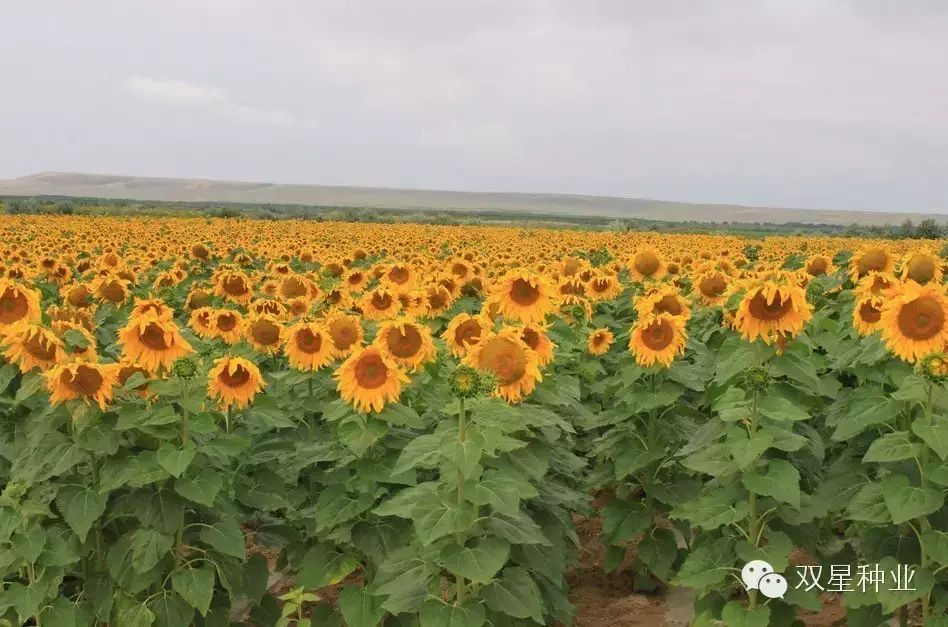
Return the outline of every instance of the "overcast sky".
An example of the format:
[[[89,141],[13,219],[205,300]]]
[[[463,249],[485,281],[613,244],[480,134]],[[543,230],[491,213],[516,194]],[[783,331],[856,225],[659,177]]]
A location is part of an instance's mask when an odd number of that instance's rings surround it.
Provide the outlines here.
[[[937,0],[173,0],[0,0],[0,179],[51,170],[237,180],[503,191],[562,192],[796,207],[934,211],[948,211],[948,2]]]

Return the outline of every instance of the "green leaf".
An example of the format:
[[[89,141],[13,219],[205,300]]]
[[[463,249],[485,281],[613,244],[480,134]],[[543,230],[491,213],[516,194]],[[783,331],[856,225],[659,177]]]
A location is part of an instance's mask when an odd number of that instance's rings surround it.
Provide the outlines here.
[[[424,468],[434,468],[438,466],[441,458],[440,446],[443,439],[442,433],[426,434],[415,438],[406,445],[402,450],[392,471],[392,475],[397,475],[419,467]]]
[[[727,433],[727,446],[730,453],[740,470],[745,470],[749,467],[773,444],[774,438],[772,433],[764,429],[759,430],[750,437],[745,429],[738,427],[731,427]]]
[[[441,501],[438,505],[416,517],[413,521],[416,532],[421,541],[423,546],[427,546],[440,538],[457,532],[464,531],[473,525],[477,517],[477,512],[475,507],[468,503],[459,505],[452,503]]]
[[[199,612],[202,616],[206,616],[209,608],[214,590],[215,578],[215,569],[210,565],[205,565],[199,568],[188,568],[175,571],[172,576],[172,587],[188,604]]]
[[[477,583],[484,584],[489,583],[497,572],[506,564],[510,554],[510,543],[500,538],[481,538],[473,541],[470,546],[461,546],[457,544],[449,544],[442,549],[440,556],[441,563],[450,572]]]
[[[542,530],[531,517],[521,511],[514,516],[497,514],[491,516],[488,521],[487,528],[489,532],[514,544],[530,545],[535,544],[550,546],[550,541],[544,534]]]
[[[480,461],[486,441],[483,435],[477,431],[473,431],[468,433],[463,442],[453,441],[450,446],[449,457],[457,466],[462,476],[466,478],[471,477],[475,473]]]
[[[160,466],[170,474],[176,478],[181,476],[188,467],[193,459],[197,451],[196,447],[191,441],[180,449],[176,446],[168,442],[164,442],[157,452],[157,460]]]
[[[382,608],[394,614],[419,611],[428,593],[428,586],[432,575],[426,563],[418,558],[417,551],[410,547],[405,547],[389,554],[385,561],[380,564],[374,582],[377,587],[373,594],[387,597],[382,604]]]
[[[722,442],[718,442],[705,447],[682,459],[681,464],[686,468],[715,477],[724,476],[735,472],[735,465],[732,461],[728,445]]]
[[[219,473],[209,468],[204,468],[197,476],[181,477],[176,480],[174,486],[175,491],[182,496],[192,501],[211,508],[223,485],[223,480]]]
[[[948,419],[938,416],[933,418],[932,424],[928,424],[923,417],[919,417],[914,420],[911,426],[913,432],[924,441],[927,446],[937,454],[942,461],[948,461]]]
[[[863,458],[863,462],[867,463],[876,462],[891,462],[914,458],[919,454],[921,447],[919,443],[912,441],[907,431],[900,431],[887,434],[875,440],[870,446]]]
[[[730,569],[735,559],[732,541],[727,538],[720,538],[712,544],[693,548],[686,558],[673,581],[674,584],[694,588],[700,592],[717,585],[729,578]]]
[[[922,547],[923,545],[926,555],[937,562],[942,565],[948,565],[948,533],[934,529],[930,529],[923,532],[921,536]]]
[[[528,499],[538,496],[538,492],[529,482],[523,481],[490,468],[479,480],[465,485],[464,492],[466,499],[478,506],[490,505],[496,512],[509,515],[516,515],[519,511],[521,498]]]
[[[486,612],[484,606],[479,602],[472,600],[465,601],[461,603],[444,603],[439,600],[432,600],[425,603],[419,616],[420,627],[480,627],[486,623]]]
[[[344,554],[332,549],[326,544],[321,544],[308,551],[304,557],[297,579],[297,585],[307,588],[320,588],[339,583],[355,570],[359,565],[357,558],[350,554]]]
[[[884,491],[882,483],[876,482],[864,485],[852,498],[846,508],[846,515],[851,520],[871,523],[886,524],[891,522],[891,517],[884,498]]]
[[[351,586],[347,586],[341,590],[338,599],[339,609],[348,627],[378,627],[385,615],[384,611],[373,596],[367,593],[365,589]]]
[[[336,434],[340,442],[356,455],[361,457],[369,448],[388,432],[390,426],[385,422],[368,416],[354,415],[339,424]]]
[[[617,498],[611,501],[602,511],[602,533],[605,545],[617,545],[632,539],[650,526],[652,521],[652,512],[648,510],[642,501],[628,501]]]
[[[742,481],[747,489],[759,495],[771,497],[781,502],[789,504],[798,509],[800,505],[799,472],[790,462],[779,460],[769,460],[765,474],[761,475],[757,470],[746,471],[743,476]]]
[[[245,542],[243,534],[236,520],[227,516],[212,525],[202,527],[200,533],[200,539],[221,553],[242,559],[245,557]]]
[[[752,610],[735,601],[731,601],[726,604],[722,612],[722,619],[725,625],[729,627],[767,627],[770,623],[770,609],[766,606],[760,606]]]
[[[144,604],[139,602],[133,598],[122,596],[115,605],[115,617],[114,626],[111,622],[109,627],[150,627],[153,623],[155,619],[155,614]]]
[[[755,560],[764,560],[774,568],[774,572],[780,573],[787,569],[789,562],[789,556],[794,547],[793,540],[783,532],[769,531],[766,536],[766,544],[761,547],[756,547],[745,540],[738,542],[735,548],[737,555],[743,563]]]
[[[77,485],[67,485],[60,489],[56,498],[56,504],[65,521],[82,542],[84,542],[90,528],[104,513],[108,500],[108,495],[100,494],[90,487],[81,487]]]
[[[7,363],[0,370],[0,393],[5,392],[13,379],[19,371],[18,365]]]
[[[924,488],[911,485],[909,478],[903,475],[897,474],[885,477],[882,482],[884,500],[894,523],[899,524],[934,512],[941,508],[944,503],[944,495],[942,491],[931,487]]]
[[[636,555],[642,562],[648,566],[649,570],[663,580],[669,579],[672,573],[673,566],[678,556],[678,547],[674,533],[667,529],[654,527],[642,539],[636,547]]]
[[[193,624],[192,620],[194,617],[194,609],[177,594],[165,591],[166,593],[160,595],[151,602],[150,606],[155,615],[155,627],[188,627]]]
[[[491,583],[483,589],[482,596],[488,608],[515,618],[531,618],[539,624],[544,624],[541,600],[539,590],[527,570],[519,567],[509,567],[504,570],[501,578]]]
[[[758,412],[762,415],[773,420],[784,422],[792,422],[809,419],[809,413],[802,409],[795,403],[778,392],[771,392],[758,401]]]
[[[345,486],[341,484],[335,484],[324,490],[316,500],[315,527],[317,531],[329,530],[351,520],[371,507],[374,501],[374,497],[366,493],[360,494],[355,497],[351,496]]]
[[[145,573],[155,567],[164,555],[168,553],[173,543],[173,537],[159,532],[153,529],[138,529],[131,534],[130,539],[131,561],[134,570],[139,573]]]
[[[741,520],[748,514],[748,504],[742,501],[735,502],[731,495],[725,489],[713,489],[681,504],[671,512],[671,517],[688,521],[693,525],[709,531]]]

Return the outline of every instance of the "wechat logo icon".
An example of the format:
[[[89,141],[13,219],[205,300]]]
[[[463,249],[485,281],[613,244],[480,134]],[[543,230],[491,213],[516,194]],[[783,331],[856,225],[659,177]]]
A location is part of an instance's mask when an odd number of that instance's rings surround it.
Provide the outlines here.
[[[778,598],[782,599],[788,588],[787,579],[781,574],[774,572],[774,568],[764,560],[754,560],[749,562],[742,568],[741,575],[742,582],[747,590],[758,590],[766,597],[771,599]]]

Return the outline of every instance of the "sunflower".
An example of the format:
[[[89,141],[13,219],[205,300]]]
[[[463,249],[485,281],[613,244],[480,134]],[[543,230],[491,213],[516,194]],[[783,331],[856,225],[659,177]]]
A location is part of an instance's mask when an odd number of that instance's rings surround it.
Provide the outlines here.
[[[717,306],[722,304],[726,301],[726,296],[730,283],[727,275],[715,269],[711,269],[703,272],[696,277],[694,283],[696,287],[696,293],[700,302],[710,306]]]
[[[859,334],[863,336],[870,335],[881,327],[881,315],[883,299],[867,297],[856,301],[853,313],[853,325]]]
[[[228,309],[218,309],[211,312],[210,317],[210,335],[221,339],[228,344],[234,344],[242,339],[243,323],[243,317],[241,313],[237,311]]]
[[[408,372],[413,372],[436,356],[436,351],[434,347],[429,329],[425,326],[412,321],[403,319],[386,321],[380,324],[374,343],[386,357]]]
[[[379,287],[365,294],[360,303],[362,309],[365,317],[370,320],[382,320],[392,318],[398,313],[400,306],[399,300],[394,292],[384,287]]]
[[[554,356],[553,351],[556,346],[549,338],[546,333],[546,326],[534,325],[524,325],[521,329],[521,338],[527,346],[537,354],[539,367],[543,368],[552,361]]]
[[[556,290],[542,275],[532,273],[522,270],[515,270],[504,276],[496,286],[490,300],[498,304],[499,312],[504,316],[513,320],[517,320],[525,324],[542,323],[547,315],[555,309],[556,303]]]
[[[3,354],[8,362],[17,364],[22,372],[27,372],[35,368],[46,370],[64,361],[66,357],[65,348],[60,338],[52,331],[39,324],[24,322],[7,328],[2,343],[8,347]]]
[[[747,341],[753,341],[759,337],[767,344],[777,340],[780,335],[785,339],[797,335],[812,317],[813,306],[807,302],[805,291],[796,284],[783,284],[768,280],[750,288],[746,291],[735,314],[733,324]]]
[[[91,289],[85,283],[78,283],[61,289],[61,295],[62,299],[66,305],[73,307],[80,308],[92,307],[93,303],[93,299],[94,295]]]
[[[332,343],[332,349],[334,357],[344,357],[349,355],[358,348],[362,346],[364,332],[358,316],[339,313],[329,315],[325,320],[324,324]]]
[[[395,291],[401,291],[410,289],[416,278],[416,274],[411,265],[404,263],[395,263],[388,266],[384,271],[381,277],[381,281],[385,284],[389,285]],[[456,276],[459,282],[464,282],[465,279]]]
[[[410,380],[398,367],[395,362],[388,358],[379,347],[373,345],[356,351],[343,362],[333,375],[337,382],[337,388],[343,400],[351,404],[358,410],[365,413],[382,411],[386,402],[397,402],[403,385]]]
[[[651,366],[658,362],[665,367],[669,367],[677,355],[683,354],[687,337],[684,319],[666,313],[662,313],[639,319],[630,331],[629,348],[634,355],[637,363],[643,366]]]
[[[312,309],[313,302],[309,299],[305,297],[298,297],[287,302],[288,313],[289,317],[301,317],[309,314]]]
[[[271,314],[265,313],[251,316],[245,319],[243,333],[249,343],[257,350],[268,355],[273,355],[279,351],[281,344],[282,325],[277,317]]]
[[[368,285],[370,281],[369,275],[362,269],[355,268],[347,271],[343,277],[342,284],[349,293],[354,294],[361,293]]]
[[[880,325],[883,339],[890,350],[904,360],[912,362],[932,352],[943,350],[948,340],[948,299],[941,285],[920,285],[911,281],[904,284],[900,293],[885,303],[882,309]]]
[[[89,404],[94,401],[104,411],[112,400],[113,388],[116,382],[118,371],[116,364],[99,364],[92,362],[75,362],[55,366],[45,373],[51,405],[57,405],[69,400],[80,399]]]
[[[111,273],[106,275],[98,277],[93,283],[93,290],[98,298],[103,301],[111,303],[115,305],[120,305],[128,299],[129,295],[129,281]]]
[[[279,319],[284,318],[287,312],[287,306],[277,300],[264,298],[260,298],[252,301],[247,309],[252,315],[269,314]]]
[[[559,312],[562,317],[570,324],[575,324],[578,320],[583,318],[588,319],[592,317],[593,310],[591,302],[587,298],[577,295],[569,294],[561,297],[560,301]]]
[[[277,291],[280,297],[286,301],[301,297],[309,297],[313,286],[311,281],[304,276],[296,274],[291,274],[284,277],[280,282]]]
[[[239,357],[229,357],[218,358],[209,372],[207,393],[210,398],[217,400],[220,409],[229,409],[233,406],[240,410],[250,404],[256,394],[261,391],[266,385],[257,366],[249,360]]]
[[[4,328],[22,321],[31,322],[39,322],[42,315],[40,308],[40,294],[35,290],[27,288],[9,279],[0,279],[0,328]]]
[[[438,285],[429,285],[426,290],[424,296],[426,303],[426,315],[431,318],[436,317],[446,311],[452,303],[453,298],[450,292],[442,286]]]
[[[589,335],[587,341],[587,347],[590,354],[598,356],[602,355],[608,352],[614,340],[614,335],[608,328],[600,328],[592,331]]]
[[[441,337],[445,340],[454,356],[463,357],[490,329],[490,323],[481,316],[473,316],[467,313],[460,313],[451,320]]]
[[[117,364],[117,385],[124,386],[131,377],[136,374],[141,374],[146,378],[146,382],[136,387],[134,391],[139,395],[143,397],[147,396],[147,380],[151,378],[151,374],[146,369],[124,361]]]
[[[154,373],[161,368],[169,368],[178,359],[194,352],[191,346],[182,336],[176,324],[171,320],[165,320],[152,312],[129,320],[126,326],[118,332],[119,342],[123,347],[123,360],[140,366]]]
[[[534,391],[536,384],[543,379],[539,369],[539,357],[521,338],[521,329],[508,327],[496,332],[489,332],[476,344],[471,347],[464,359],[465,364],[491,374],[497,380],[491,395],[503,398],[509,403],[517,403]]]
[[[645,247],[638,250],[633,256],[628,265],[630,275],[634,281],[641,282],[647,279],[655,280],[663,278],[667,272],[667,267],[665,262],[659,253],[655,250],[649,247]]]
[[[809,257],[804,264],[804,268],[807,274],[814,277],[835,273],[835,268],[830,258],[824,255],[818,254],[814,254]]]
[[[667,313],[688,320],[691,315],[691,309],[686,300],[680,296],[679,290],[674,286],[665,284],[649,290],[635,302],[635,308],[640,318],[655,314]]]
[[[292,368],[303,371],[315,371],[329,364],[333,358],[333,343],[326,328],[315,322],[301,321],[283,330],[282,337],[284,351]]]
[[[926,252],[917,252],[907,254],[903,257],[901,265],[901,280],[911,280],[923,285],[928,283],[941,284],[943,273],[940,261],[931,254]]]
[[[591,300],[595,301],[612,299],[618,296],[621,287],[618,278],[613,274],[602,272],[597,272],[585,285],[584,293],[588,295]]]
[[[136,298],[134,306],[129,314],[129,318],[135,318],[153,314],[158,318],[162,320],[169,321],[173,319],[174,314],[174,310],[168,306],[160,298],[146,299],[142,299]]]
[[[895,264],[895,257],[883,248],[876,245],[870,245],[863,248],[853,255],[850,261],[850,277],[854,283],[867,274],[874,271],[888,274],[893,272]]]
[[[212,317],[214,310],[210,307],[205,306],[193,310],[190,315],[188,324],[197,336],[206,339],[213,337],[212,321]]]
[[[92,333],[81,324],[77,322],[61,320],[55,320],[51,322],[51,330],[62,340],[70,360],[74,361],[78,360],[83,361],[97,361],[97,355],[96,340]],[[73,342],[67,342],[67,334],[71,333],[77,341]],[[81,335],[83,341],[79,342],[78,339]],[[78,345],[83,344],[82,348]]]
[[[237,304],[246,304],[250,299],[252,294],[252,290],[249,278],[241,272],[235,271],[225,271],[218,274],[215,281],[215,294]]]

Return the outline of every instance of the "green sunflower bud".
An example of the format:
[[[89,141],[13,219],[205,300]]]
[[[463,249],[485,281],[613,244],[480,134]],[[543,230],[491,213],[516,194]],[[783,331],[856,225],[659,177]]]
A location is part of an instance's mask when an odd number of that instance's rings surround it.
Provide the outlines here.
[[[197,372],[197,364],[193,359],[185,357],[176,361],[173,366],[173,371],[175,376],[183,380],[189,380],[193,378]]]
[[[928,355],[918,362],[917,367],[918,373],[927,380],[936,384],[942,384],[948,381],[948,355],[942,352],[936,352]]]
[[[745,386],[752,391],[761,392],[767,389],[771,382],[771,377],[769,372],[764,368],[757,367],[746,370],[743,377]]]
[[[459,366],[451,375],[450,383],[453,394],[460,398],[471,398],[478,395],[482,390],[481,374],[474,368],[467,366]]]

